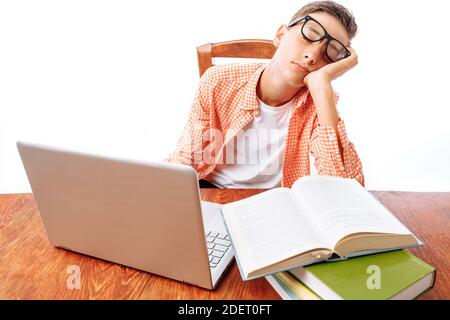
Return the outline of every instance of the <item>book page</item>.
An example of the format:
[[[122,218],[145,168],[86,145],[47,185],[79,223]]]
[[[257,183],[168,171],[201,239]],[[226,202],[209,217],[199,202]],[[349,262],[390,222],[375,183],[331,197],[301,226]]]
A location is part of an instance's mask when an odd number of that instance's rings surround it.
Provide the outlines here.
[[[396,219],[392,214],[355,180],[330,177],[318,176],[316,177],[307,177],[299,179],[292,187],[292,191],[300,202],[311,215],[321,226],[326,232],[330,241],[335,245],[338,241],[349,234],[358,233],[380,233],[411,234],[411,232]]]
[[[298,202],[292,197],[290,189],[278,188],[244,200],[224,205],[222,212],[240,264],[247,273],[260,268],[283,260],[303,252],[318,248],[324,248],[323,242],[315,231],[318,227],[308,218],[303,216],[296,204]]]

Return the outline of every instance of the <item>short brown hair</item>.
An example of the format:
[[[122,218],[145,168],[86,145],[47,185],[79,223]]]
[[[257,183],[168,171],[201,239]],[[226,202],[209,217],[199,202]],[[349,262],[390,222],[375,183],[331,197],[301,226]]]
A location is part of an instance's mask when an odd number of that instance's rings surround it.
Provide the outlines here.
[[[300,17],[316,12],[324,12],[328,14],[337,18],[347,31],[350,39],[353,39],[357,33],[358,29],[355,19],[353,15],[348,9],[341,5],[333,1],[315,1],[305,5],[292,17],[291,22]]]

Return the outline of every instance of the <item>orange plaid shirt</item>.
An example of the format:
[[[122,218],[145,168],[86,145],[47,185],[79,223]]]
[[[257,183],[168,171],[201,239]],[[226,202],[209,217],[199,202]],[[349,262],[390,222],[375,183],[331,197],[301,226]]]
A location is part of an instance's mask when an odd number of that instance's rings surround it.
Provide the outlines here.
[[[214,171],[216,164],[224,163],[223,150],[227,144],[241,130],[254,119],[259,112],[259,107],[256,94],[256,88],[261,75],[267,64],[255,63],[248,64],[234,63],[233,64],[214,66],[208,69],[202,76],[187,123],[179,140],[175,152],[168,156],[164,161],[190,165],[197,171],[199,179],[207,179],[208,175]],[[301,177],[310,175],[310,151],[313,155],[318,175],[324,175],[355,179],[364,187],[364,179],[361,162],[352,143],[348,139],[343,121],[339,120],[336,132],[332,127],[320,126],[312,98],[307,87],[302,87],[295,98],[288,130],[285,150],[282,164],[283,170],[281,187],[291,187],[294,182]],[[220,138],[208,132],[221,132],[224,138]],[[337,137],[341,143],[343,154],[341,158]],[[334,95],[336,104],[338,98]]]

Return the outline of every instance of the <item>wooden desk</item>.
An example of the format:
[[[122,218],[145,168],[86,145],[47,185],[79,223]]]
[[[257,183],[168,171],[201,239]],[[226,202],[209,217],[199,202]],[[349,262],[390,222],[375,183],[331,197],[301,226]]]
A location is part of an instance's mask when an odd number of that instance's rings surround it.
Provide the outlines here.
[[[265,279],[242,282],[235,262],[215,291],[206,290],[154,275],[54,247],[49,244],[43,225],[32,195],[28,194],[0,196],[0,299],[257,299],[280,299]],[[450,299],[450,193],[422,193],[372,192],[375,196],[401,220],[413,232],[426,243],[425,247],[411,250],[411,252],[438,269],[435,287],[422,295],[420,299]],[[203,200],[222,203],[238,200],[258,193],[263,190],[230,190],[202,189]],[[81,272],[81,289],[68,289],[66,283],[68,276],[67,267],[71,265],[79,265]]]

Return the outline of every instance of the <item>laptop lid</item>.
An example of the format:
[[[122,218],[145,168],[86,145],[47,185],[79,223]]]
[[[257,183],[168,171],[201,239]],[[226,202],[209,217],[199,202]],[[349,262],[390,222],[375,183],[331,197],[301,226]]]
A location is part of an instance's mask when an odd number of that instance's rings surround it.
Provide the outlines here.
[[[53,245],[192,284],[212,290],[212,284],[202,219],[197,174],[193,168],[179,164],[142,162],[91,155],[22,142],[18,142],[17,146],[50,242]]]

